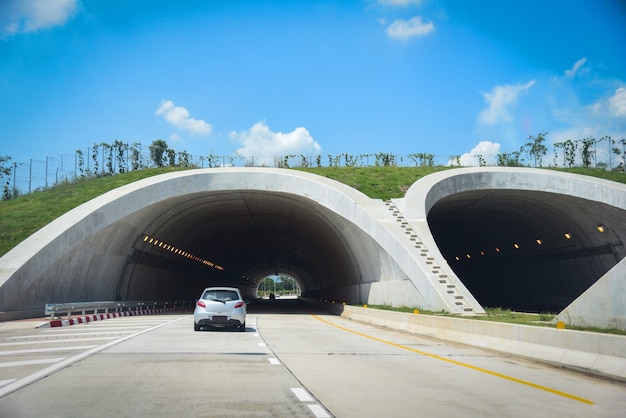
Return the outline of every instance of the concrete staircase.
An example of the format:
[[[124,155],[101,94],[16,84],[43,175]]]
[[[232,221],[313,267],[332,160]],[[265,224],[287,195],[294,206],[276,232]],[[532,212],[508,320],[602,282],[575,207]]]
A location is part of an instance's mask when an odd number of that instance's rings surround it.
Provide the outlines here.
[[[401,227],[414,247],[419,253],[429,267],[431,271],[437,278],[437,285],[441,286],[449,296],[453,299],[456,306],[464,315],[471,315],[475,314],[473,307],[466,301],[463,295],[459,292],[454,283],[450,281],[448,275],[443,271],[441,266],[436,262],[423,242],[421,242],[418,236],[413,230],[398,208],[393,202],[388,200],[385,204]]]

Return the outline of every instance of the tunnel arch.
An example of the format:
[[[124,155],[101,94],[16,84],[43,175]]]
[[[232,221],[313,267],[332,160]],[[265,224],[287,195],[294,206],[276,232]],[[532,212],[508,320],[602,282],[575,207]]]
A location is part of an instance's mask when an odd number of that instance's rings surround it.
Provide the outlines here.
[[[508,297],[519,290],[495,282],[502,274],[473,275],[451,261],[459,254],[470,254],[474,261],[481,249],[502,245],[502,253],[521,254],[537,239],[542,239],[541,250],[550,249],[552,255],[532,268],[543,270],[543,281],[526,283],[526,287],[569,287],[566,296],[555,291],[527,296],[523,300],[559,308],[574,299],[559,315],[572,323],[617,324],[618,329],[626,327],[626,285],[623,280],[626,264],[621,237],[625,236],[626,187],[622,184],[548,170],[504,168],[453,169],[431,174],[413,184],[404,197],[386,202],[370,198],[344,184],[316,175],[293,170],[262,168],[211,168],[163,174],[123,186],[82,205],[45,226],[0,259],[0,314],[3,318],[39,315],[44,304],[78,301],[146,299],[195,299],[203,287],[214,284],[239,286],[249,298],[262,277],[282,269],[298,276],[304,297],[340,302],[416,306],[422,309],[473,315],[485,312],[476,297],[489,301],[489,293]],[[576,246],[561,249],[555,243],[567,229],[578,240]],[[577,254],[591,261],[568,267],[557,258]],[[569,275],[585,272],[586,278],[577,280],[572,292]],[[477,271],[499,270],[494,262]],[[598,225],[605,225],[606,233],[593,232]],[[551,278],[566,270],[560,283]],[[523,250],[514,252],[510,245],[517,243]]]
[[[406,194],[405,215],[421,228],[423,236],[430,237],[430,244],[439,248],[441,256],[482,305],[530,311],[551,311],[578,323],[604,323],[623,327],[626,320],[623,299],[626,289],[619,276],[623,277],[626,251],[622,239],[626,234],[626,187],[621,184],[591,177],[540,169],[491,167],[452,170],[433,174],[415,183]]]
[[[252,298],[260,280],[269,274],[284,270],[297,276],[304,296],[316,298],[336,282],[348,286],[358,284],[359,266],[349,244],[341,232],[347,227],[346,223],[317,202],[285,193],[250,190],[231,190],[196,193],[164,200],[142,210],[142,216],[150,220],[144,227],[142,236],[158,237],[159,241],[178,246],[184,243],[185,251],[224,267],[219,270],[193,260],[189,261],[140,239],[136,240],[131,251],[142,256],[129,256],[115,297],[120,300],[135,300],[147,297],[144,288],[159,281],[158,290],[147,298],[152,299],[164,293],[180,298],[193,298],[193,292],[204,287],[228,284],[240,287],[246,297]],[[171,260],[172,269],[155,268],[154,258]]]
[[[378,217],[384,205],[341,183],[315,175],[293,170],[262,168],[211,168],[164,174],[135,182],[107,193],[67,213],[40,230],[0,259],[0,304],[5,312],[38,312],[45,303],[97,300],[159,300],[194,299],[203,287],[214,284],[239,286],[248,297],[252,296],[261,273],[284,269],[297,275],[304,297],[351,303],[369,302],[374,294],[379,301],[396,304],[423,297],[393,255],[394,251],[383,247],[394,243],[393,234],[380,224]]]

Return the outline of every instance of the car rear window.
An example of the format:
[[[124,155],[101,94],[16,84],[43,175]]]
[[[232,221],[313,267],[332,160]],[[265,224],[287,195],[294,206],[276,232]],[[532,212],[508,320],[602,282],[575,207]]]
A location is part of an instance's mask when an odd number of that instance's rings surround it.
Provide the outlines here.
[[[224,302],[235,300],[239,300],[239,296],[236,291],[228,290],[206,290],[202,298],[202,299],[219,301]]]

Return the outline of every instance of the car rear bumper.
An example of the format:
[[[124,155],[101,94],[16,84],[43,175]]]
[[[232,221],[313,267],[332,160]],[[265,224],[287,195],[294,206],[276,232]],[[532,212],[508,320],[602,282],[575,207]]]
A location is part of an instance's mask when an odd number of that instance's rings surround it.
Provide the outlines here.
[[[194,320],[196,324],[202,327],[235,327],[243,325],[245,322],[245,318],[240,315],[210,315],[195,315]]]

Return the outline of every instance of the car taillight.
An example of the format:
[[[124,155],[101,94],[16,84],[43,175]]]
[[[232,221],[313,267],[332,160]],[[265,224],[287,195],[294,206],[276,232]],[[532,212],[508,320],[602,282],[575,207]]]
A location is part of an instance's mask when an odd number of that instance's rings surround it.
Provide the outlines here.
[[[242,301],[239,302],[235,305],[235,309],[240,308],[244,306],[244,302]]]
[[[197,306],[204,308],[206,308],[206,304],[202,301],[198,301],[197,304]]]

